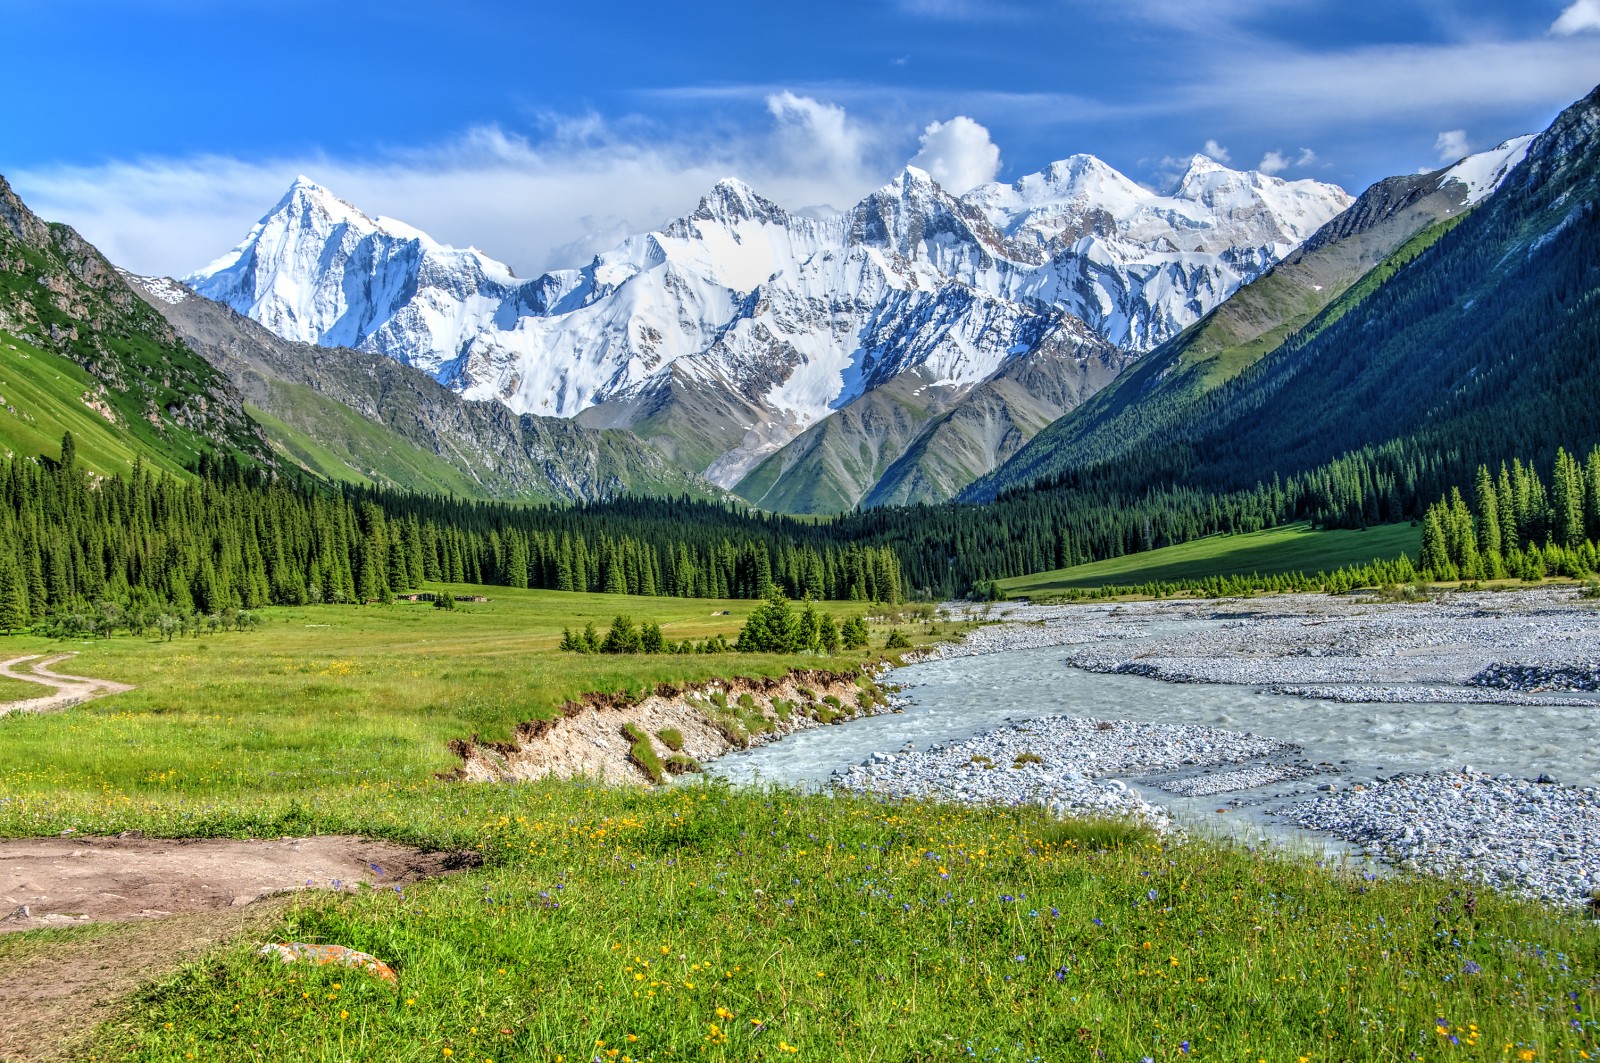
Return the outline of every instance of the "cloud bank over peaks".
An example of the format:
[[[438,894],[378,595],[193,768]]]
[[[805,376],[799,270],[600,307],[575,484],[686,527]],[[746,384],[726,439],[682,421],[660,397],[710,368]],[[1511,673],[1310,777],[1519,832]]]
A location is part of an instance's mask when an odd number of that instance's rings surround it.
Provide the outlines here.
[[[994,181],[1000,170],[1000,149],[993,142],[987,128],[970,118],[959,115],[945,122],[935,121],[927,126],[921,138],[921,148],[910,164],[929,172],[935,181],[951,193],[958,196],[981,184]]]
[[[1291,157],[1280,150],[1268,151],[1256,168],[1261,172],[1268,175],[1276,175],[1292,168],[1303,168],[1313,165],[1317,160],[1316,152],[1309,148],[1301,148],[1297,156]]]
[[[630,235],[654,229],[688,212],[718,180],[735,175],[767,197],[796,211],[815,213],[846,208],[889,181],[911,159],[956,193],[996,177],[1001,157],[986,128],[963,114],[924,126],[920,138],[904,120],[865,121],[836,104],[786,90],[765,94],[757,123],[736,127],[663,128],[637,116],[614,121],[593,113],[540,117],[537,138],[492,125],[471,128],[453,140],[356,159],[315,152],[252,160],[219,156],[159,157],[17,171],[8,175],[33,208],[45,217],[72,224],[116,262],[140,273],[183,276],[235,244],[298,175],[303,172],[369,214],[401,219],[447,244],[477,247],[526,276],[581,264]]]

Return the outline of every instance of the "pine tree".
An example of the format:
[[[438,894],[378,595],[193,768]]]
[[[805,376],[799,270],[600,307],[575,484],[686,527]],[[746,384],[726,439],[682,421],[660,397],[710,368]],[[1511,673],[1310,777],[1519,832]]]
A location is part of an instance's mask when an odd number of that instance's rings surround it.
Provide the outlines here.
[[[1475,487],[1475,506],[1477,514],[1478,541],[1482,553],[1486,556],[1498,556],[1502,550],[1499,501],[1487,466],[1480,465],[1477,473]]]
[[[0,626],[10,636],[14,631],[28,627],[31,618],[27,594],[26,581],[18,564],[12,557],[6,556],[0,564]]]
[[[1428,509],[1423,522],[1421,564],[1425,573],[1435,578],[1441,578],[1450,565],[1450,561],[1445,534],[1438,511],[1441,507],[1436,505]]]
[[[1576,549],[1584,540],[1584,495],[1581,469],[1563,447],[1557,450],[1553,471],[1552,524],[1551,533],[1556,543],[1568,549]]]

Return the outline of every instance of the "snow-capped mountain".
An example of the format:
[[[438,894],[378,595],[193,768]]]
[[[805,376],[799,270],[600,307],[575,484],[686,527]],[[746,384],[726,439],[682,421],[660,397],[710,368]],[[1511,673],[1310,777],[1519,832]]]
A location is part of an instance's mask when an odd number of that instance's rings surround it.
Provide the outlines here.
[[[1068,313],[1085,321],[1107,342],[1130,353],[1147,349],[1186,327],[1271,265],[1352,201],[1336,186],[1232,171],[1198,155],[1168,192],[1152,193],[1091,156],[1076,156],[1010,185],[987,185],[955,198],[914,167],[843,214],[819,220],[790,214],[735,180],[718,183],[691,213],[660,230],[631,238],[583,267],[524,280],[478,251],[452,249],[397,221],[370,217],[302,178],[235,250],[186,279],[190,285],[291,339],[379,352],[426,370],[467,397],[499,399],[514,410],[634,427],[665,442],[686,465],[728,486],[803,430],[889,380],[915,372],[921,388],[946,399],[984,381],[1037,346]]]

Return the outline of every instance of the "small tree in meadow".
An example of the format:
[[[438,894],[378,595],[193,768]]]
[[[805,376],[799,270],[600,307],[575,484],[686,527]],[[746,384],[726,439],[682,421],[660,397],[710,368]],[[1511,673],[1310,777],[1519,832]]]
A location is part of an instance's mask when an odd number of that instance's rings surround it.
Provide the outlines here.
[[[837,653],[841,646],[841,637],[838,625],[830,615],[823,613],[820,619],[819,626],[818,641],[822,651],[830,655]]]
[[[642,653],[653,654],[665,652],[666,644],[660,625],[654,621],[647,621],[642,626],[640,633],[640,649]]]
[[[642,647],[641,634],[630,616],[619,615],[614,618],[611,626],[601,644],[601,652],[609,654],[630,654],[640,652]]]

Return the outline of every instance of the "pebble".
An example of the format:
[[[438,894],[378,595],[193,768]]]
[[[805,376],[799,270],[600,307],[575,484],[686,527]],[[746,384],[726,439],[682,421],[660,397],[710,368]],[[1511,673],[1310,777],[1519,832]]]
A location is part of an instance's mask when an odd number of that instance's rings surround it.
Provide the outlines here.
[[[1298,748],[1270,738],[1215,728],[1048,716],[1001,728],[952,744],[938,744],[923,752],[873,753],[863,763],[832,774],[832,786],[844,791],[898,798],[931,798],[969,804],[1040,805],[1059,816],[1130,815],[1164,832],[1174,829],[1170,814],[1120,778],[1250,763],[1250,767],[1226,774],[1152,783],[1173,792],[1197,795],[1222,792],[1316,772],[1303,763],[1251,763],[1298,754]]]
[[[1369,786],[1363,793],[1347,792],[1289,806],[1277,813],[1308,829],[1324,831],[1354,842],[1398,866],[1428,874],[1459,876],[1523,896],[1566,905],[1586,904],[1600,881],[1600,796],[1593,787],[1563,787],[1471,771],[1401,774]]]

